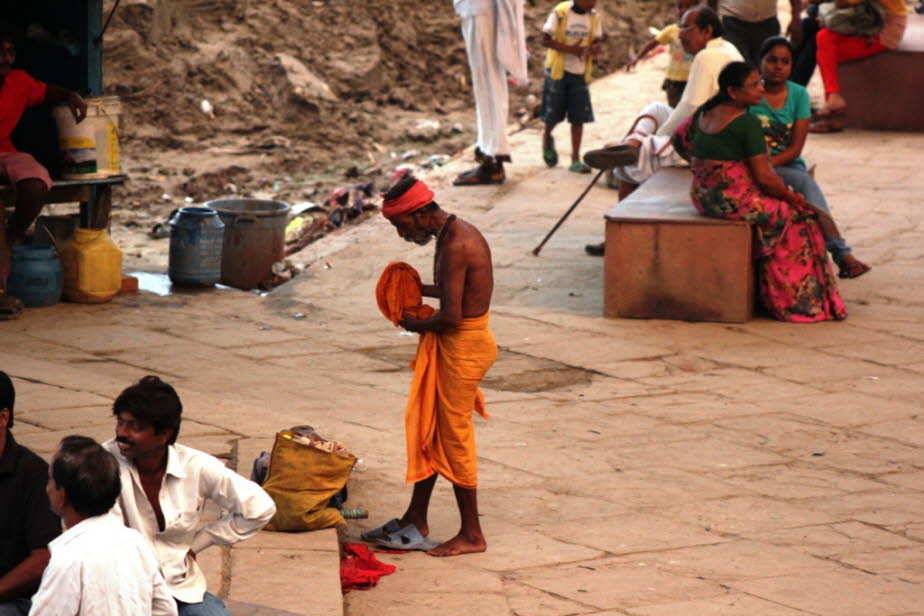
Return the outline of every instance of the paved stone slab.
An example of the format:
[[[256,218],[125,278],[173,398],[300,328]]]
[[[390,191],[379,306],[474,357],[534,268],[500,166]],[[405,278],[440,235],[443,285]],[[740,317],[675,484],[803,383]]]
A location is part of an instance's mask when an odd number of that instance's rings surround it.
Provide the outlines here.
[[[610,554],[625,554],[639,552],[647,552],[684,546],[712,544],[727,541],[722,535],[707,531],[701,526],[648,513],[634,512],[596,518],[580,518],[569,521],[547,522],[540,522],[535,525],[553,538],[601,550]]]
[[[424,592],[398,593],[391,592],[386,580],[381,580],[378,587],[369,591],[353,591],[349,596],[350,613],[371,614],[386,616],[405,616],[409,614],[407,606],[412,604],[417,614],[439,614],[443,616],[471,616],[471,614],[508,614],[508,602],[502,593],[455,593],[443,591],[438,592],[432,588]]]
[[[771,530],[837,522],[849,519],[846,514],[834,513],[825,508],[814,507],[806,502],[792,503],[758,496],[743,495],[720,499],[715,499],[685,503],[679,502],[669,507],[658,509],[657,514],[697,524],[711,531],[746,536],[755,533]]]
[[[806,612],[737,592],[730,592],[725,595],[703,599],[637,608],[632,608],[627,612],[633,616],[738,616],[748,614],[759,614],[763,616],[804,616]]]
[[[169,345],[175,344],[184,338],[180,336],[176,336],[137,327],[112,324],[101,325],[95,324],[87,324],[79,327],[69,326],[31,331],[31,335],[50,341],[56,341],[88,352],[108,352],[125,349]]]
[[[754,539],[787,547],[821,557],[835,557],[842,555],[875,551],[876,547],[889,549],[921,546],[917,541],[872,525],[854,521],[841,523],[782,530],[755,534]]]
[[[18,379],[15,385],[17,392],[16,411],[24,414],[28,412],[49,409],[61,409],[83,407],[98,407],[111,405],[111,400],[99,395],[87,391],[77,390],[49,385],[34,385],[30,387],[23,387]]]
[[[253,550],[233,549],[231,555],[231,581],[229,598],[233,600],[244,600],[267,607],[309,615],[339,615],[343,613],[340,591],[339,564],[339,555],[333,552],[309,550],[267,549],[262,548]],[[281,573],[288,571],[297,571],[297,579]],[[272,571],[278,571],[280,575],[272,575]]]
[[[816,576],[809,576],[796,574],[760,579],[731,582],[730,587],[758,597],[824,616],[877,616],[913,614],[919,611],[921,603],[924,599],[924,586],[901,581],[892,578],[845,569]]]
[[[647,566],[656,566],[661,570],[719,582],[726,585],[735,580],[770,577],[789,574],[802,570],[824,575],[838,567],[820,559],[792,549],[749,540],[732,541],[653,552],[622,557],[621,562]]]
[[[59,408],[51,410],[22,410],[17,403],[16,416],[17,424],[21,421],[36,425],[48,430],[56,431],[67,430],[78,430],[87,426],[105,426],[114,431],[115,419],[112,413],[112,405],[102,406],[90,406],[78,408]]]
[[[887,550],[878,549],[874,551],[850,554],[838,557],[839,561],[866,572],[891,576],[903,581],[921,585],[924,581],[924,544],[911,547]]]
[[[720,585],[695,577],[690,577],[666,571],[656,566],[615,560],[593,560],[541,569],[534,572],[511,574],[513,579],[549,593],[601,609],[617,608],[622,609],[686,599],[720,595],[723,591]]]

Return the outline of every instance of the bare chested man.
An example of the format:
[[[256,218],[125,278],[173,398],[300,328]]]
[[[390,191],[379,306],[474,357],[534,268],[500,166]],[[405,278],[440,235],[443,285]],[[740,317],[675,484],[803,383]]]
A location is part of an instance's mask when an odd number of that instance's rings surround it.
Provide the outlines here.
[[[407,330],[421,334],[406,415],[408,446],[408,483],[415,483],[411,500],[404,516],[363,535],[365,539],[408,549],[428,549],[430,555],[445,556],[484,551],[487,546],[479,521],[477,506],[477,469],[472,411],[484,414],[484,400],[477,386],[496,358],[497,348],[487,323],[493,287],[493,271],[490,249],[483,235],[471,224],[441,209],[424,183],[409,175],[397,182],[384,197],[383,212],[403,239],[424,245],[435,237],[434,284],[421,285],[421,295],[440,299],[440,310],[428,318],[416,318],[407,313],[399,324]],[[429,532],[427,507],[438,475],[442,475],[453,484],[461,519],[461,529],[455,537],[435,547],[424,539]]]

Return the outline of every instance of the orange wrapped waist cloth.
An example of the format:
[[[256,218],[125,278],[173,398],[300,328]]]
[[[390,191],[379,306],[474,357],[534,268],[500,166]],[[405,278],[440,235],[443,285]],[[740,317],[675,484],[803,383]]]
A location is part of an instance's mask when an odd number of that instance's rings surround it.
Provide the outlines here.
[[[488,325],[489,313],[481,316],[463,319],[457,328],[443,333],[427,332],[421,335],[415,360],[411,364],[414,370],[405,415],[408,464],[406,479],[410,484],[426,478],[437,472],[457,486],[472,488],[477,487],[477,463],[472,413],[477,412],[487,419],[483,394],[478,388],[482,379],[496,359],[497,347]],[[419,275],[409,264],[392,262],[384,271],[377,287],[377,299],[386,317],[396,323],[403,312],[418,314],[420,319],[432,315],[433,309],[422,304]],[[405,302],[403,309],[397,307]]]

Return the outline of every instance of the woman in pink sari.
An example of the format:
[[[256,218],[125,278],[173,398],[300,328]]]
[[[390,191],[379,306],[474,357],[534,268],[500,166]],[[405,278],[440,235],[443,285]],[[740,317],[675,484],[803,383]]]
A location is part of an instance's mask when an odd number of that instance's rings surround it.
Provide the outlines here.
[[[691,146],[693,178],[691,194],[694,205],[705,216],[753,222],[759,246],[758,283],[763,304],[774,318],[793,322],[812,322],[845,318],[847,313],[828,260],[822,228],[831,237],[841,237],[831,217],[805,201],[804,197],[788,188],[770,166],[766,143],[759,121],[747,111],[749,106],[759,104],[764,94],[758,70],[743,62],[732,62],[719,75],[719,93],[696,111],[687,125],[679,127],[674,143],[680,141],[681,151]]]

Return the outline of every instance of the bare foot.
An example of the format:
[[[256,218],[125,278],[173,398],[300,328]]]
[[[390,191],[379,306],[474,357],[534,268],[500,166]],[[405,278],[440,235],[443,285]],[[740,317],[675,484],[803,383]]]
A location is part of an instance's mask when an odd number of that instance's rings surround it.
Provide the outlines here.
[[[839,264],[839,278],[856,278],[868,272],[872,267],[859,260],[851,254],[849,254],[841,260]]]
[[[426,553],[432,556],[452,556],[470,553],[477,553],[486,551],[487,545],[483,537],[473,541],[470,541],[460,534],[453,538],[431,549]]]

